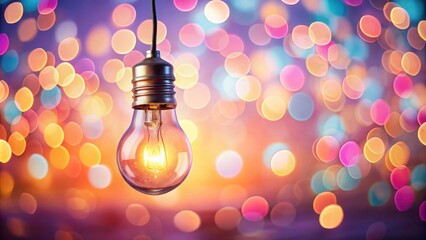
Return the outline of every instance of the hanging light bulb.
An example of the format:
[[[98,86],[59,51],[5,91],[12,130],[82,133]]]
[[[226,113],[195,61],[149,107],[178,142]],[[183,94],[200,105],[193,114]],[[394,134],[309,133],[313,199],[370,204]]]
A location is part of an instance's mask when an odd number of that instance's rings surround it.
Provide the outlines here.
[[[156,50],[157,19],[155,5],[155,0],[152,0],[153,24],[153,33],[152,50],[147,52],[145,59],[133,67],[133,104],[134,112],[130,126],[121,139],[117,151],[117,160],[120,172],[128,184],[140,192],[152,195],[162,194],[171,191],[182,183],[188,174],[191,167],[192,155],[189,142],[178,122],[175,111],[176,105],[174,86],[173,66],[160,58],[160,52]]]

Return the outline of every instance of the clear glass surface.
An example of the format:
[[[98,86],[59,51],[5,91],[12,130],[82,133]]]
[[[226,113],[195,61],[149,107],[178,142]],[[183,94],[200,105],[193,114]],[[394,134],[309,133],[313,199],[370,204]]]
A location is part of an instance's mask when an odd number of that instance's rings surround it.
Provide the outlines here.
[[[178,123],[174,109],[168,110],[135,110],[133,116],[131,125],[122,137],[118,146],[117,156],[117,160],[120,172],[129,185],[135,189],[143,193],[153,195],[163,194],[172,190],[181,184],[185,179],[190,171],[192,160],[192,155],[189,141]]]

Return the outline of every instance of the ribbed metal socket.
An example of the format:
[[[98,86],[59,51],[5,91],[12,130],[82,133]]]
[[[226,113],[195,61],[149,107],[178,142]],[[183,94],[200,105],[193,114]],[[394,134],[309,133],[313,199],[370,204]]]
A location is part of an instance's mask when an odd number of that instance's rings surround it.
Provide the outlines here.
[[[142,61],[133,67],[133,81],[132,79],[133,87],[133,102],[132,107],[135,109],[174,109],[176,106],[176,101],[174,97],[175,93],[174,88],[174,83],[175,78],[173,74],[173,66],[166,61],[160,58],[160,51],[154,51],[156,52],[147,51],[146,58]]]

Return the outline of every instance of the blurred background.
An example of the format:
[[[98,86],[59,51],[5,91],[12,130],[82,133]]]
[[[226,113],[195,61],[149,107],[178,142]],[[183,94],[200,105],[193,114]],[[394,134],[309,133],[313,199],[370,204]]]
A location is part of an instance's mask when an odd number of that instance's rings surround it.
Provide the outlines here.
[[[149,0],[73,1],[43,0],[1,1],[0,46],[0,239],[206,239],[364,238],[369,239],[398,238],[423,239],[426,234],[426,89],[425,52],[426,28],[424,1],[350,0],[253,0],[247,1],[157,0],[159,23],[158,41],[162,57],[174,65],[178,119],[193,147],[193,165],[190,174],[181,186],[165,195],[147,196],[132,189],[119,174],[116,162],[116,148],[119,140],[132,120],[131,91],[132,66],[143,59],[150,47],[152,26]]]

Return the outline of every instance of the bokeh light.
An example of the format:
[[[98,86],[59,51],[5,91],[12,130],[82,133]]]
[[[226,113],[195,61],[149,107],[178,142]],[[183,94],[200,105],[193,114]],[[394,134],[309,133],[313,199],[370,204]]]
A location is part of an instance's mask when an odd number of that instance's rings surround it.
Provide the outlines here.
[[[31,70],[35,72],[38,71],[40,71],[47,63],[48,57],[46,52],[41,48],[37,48],[32,51],[31,52],[28,57],[28,65]]]
[[[414,189],[418,191],[419,191],[425,188],[426,186],[426,182],[425,178],[426,174],[426,165],[424,164],[419,164],[412,170],[411,179],[411,184]]]
[[[109,60],[105,62],[102,69],[102,73],[104,80],[111,83],[116,82],[120,79],[118,78],[117,77],[118,73],[124,68],[124,65],[122,61],[118,59],[109,59]]]
[[[296,91],[300,90],[303,86],[305,81],[305,77],[304,73],[298,66],[294,65],[286,65],[281,71],[280,76],[280,80],[283,86],[290,91]]]
[[[188,89],[192,87],[198,82],[199,78],[199,74],[197,68],[190,64],[182,64],[180,65],[175,67],[175,74],[176,80],[175,82],[176,86],[182,89]]]
[[[173,0],[175,7],[181,11],[185,11],[184,12],[193,10],[197,4],[198,0]]]
[[[58,3],[58,0],[40,0],[38,4],[38,12],[43,15],[49,14],[49,13],[53,12],[56,8]]]
[[[14,50],[10,50],[6,52],[5,52],[1,60],[1,64],[2,68],[5,72],[10,72],[14,71],[17,67],[19,63],[19,57],[16,51]],[[7,42],[5,43],[8,44]],[[9,40],[5,40],[7,41]],[[3,46],[3,43],[2,44]]]
[[[310,39],[316,44],[321,46],[326,45],[331,41],[331,32],[329,28],[325,23],[319,22],[312,22],[314,23],[310,24],[308,30]]]
[[[414,190],[409,186],[405,186],[397,190],[394,196],[394,200],[396,208],[400,211],[406,211],[411,208],[414,203]]]
[[[101,153],[98,147],[95,145],[91,143],[85,143],[80,147],[79,154],[80,162],[81,160],[82,164],[88,167],[91,167],[96,165],[100,163],[101,159]]]
[[[368,194],[368,199],[371,206],[381,206],[385,205],[388,201],[391,195],[391,188],[387,182],[382,181],[374,184],[370,187]]]
[[[241,214],[238,209],[237,209],[233,207],[226,207],[219,209],[215,214],[215,222],[218,227],[225,230],[230,230],[236,228],[239,223],[241,220]]]
[[[56,21],[56,15],[54,11],[53,11],[50,13],[45,15],[41,14],[37,17],[37,26],[40,31],[47,31],[51,29],[54,25]]]
[[[314,211],[318,214],[322,214],[321,213],[324,209],[325,208],[330,205],[335,204],[337,203],[337,199],[334,193],[330,192],[322,192],[316,196],[313,202],[313,207]]]
[[[314,111],[314,105],[312,100],[310,96],[302,92],[299,92],[292,96],[289,101],[289,114],[296,120],[301,121],[305,121],[309,119],[312,115]]]
[[[418,134],[418,138],[420,142],[424,145],[426,145],[426,123],[424,123],[419,127]]]
[[[339,156],[341,162],[344,166],[349,167],[356,165],[361,159],[361,151],[357,143],[353,142],[354,141],[350,141],[345,143],[344,143],[340,149]]]
[[[376,38],[380,36],[381,32],[381,25],[378,19],[371,15],[366,15],[362,16],[359,22],[359,26],[362,32],[370,38]]]
[[[391,148],[389,150],[389,159],[393,166],[398,167],[405,165],[408,163],[410,156],[410,150],[406,143],[402,142],[398,142],[391,146]]]
[[[118,5],[114,10],[112,14],[112,20],[115,25],[119,27],[126,27],[132,24],[134,21],[136,17],[136,12],[135,8],[132,5],[125,3]]]
[[[390,14],[390,20],[394,25],[396,27],[399,29],[404,29],[408,28],[410,21],[409,15],[408,14],[406,10],[400,7],[395,7],[391,9]]]
[[[9,46],[9,38],[7,34],[3,33],[1,33],[0,36],[0,55],[3,55],[7,50]]]
[[[228,19],[230,12],[228,5],[223,1],[210,1],[205,5],[204,12],[204,13],[207,19],[211,22],[217,24],[225,22]]]
[[[266,18],[265,23],[265,29],[267,33],[270,37],[278,39],[282,38],[287,35],[288,31],[288,26],[287,22],[284,17],[283,17],[279,15],[270,15]]]
[[[15,95],[15,99],[16,107],[22,112],[24,112],[28,110],[32,107],[34,100],[34,98],[32,92],[27,87],[23,87],[17,91]]]
[[[241,210],[244,217],[246,219],[250,221],[259,221],[261,220],[267,215],[269,207],[268,202],[263,198],[259,196],[255,196],[248,198],[243,204]]]
[[[175,215],[173,221],[175,225],[180,231],[185,232],[192,232],[196,230],[200,227],[201,223],[201,220],[197,213],[194,212],[190,210],[184,210],[182,211],[181,211]]]
[[[34,154],[29,157],[28,162],[27,168],[31,176],[37,179],[41,179],[45,178],[48,172],[48,164],[45,158],[41,155],[37,154]]]
[[[401,166],[396,168],[392,170],[390,177],[391,183],[394,188],[398,190],[399,189],[404,186],[408,185],[410,181],[410,170],[404,165]]]
[[[12,151],[13,154],[17,156],[21,156],[24,152],[26,147],[26,141],[24,137],[18,132],[13,132],[9,137],[8,142]],[[7,150],[6,151],[7,153]]]
[[[295,157],[290,151],[286,150],[280,150],[273,155],[271,162],[271,168],[274,173],[279,176],[284,176],[288,175],[295,169],[296,165],[296,161]]]
[[[277,121],[283,117],[286,111],[286,102],[281,98],[277,96],[267,96],[263,101],[261,106],[262,116],[267,119],[271,121]]]
[[[113,34],[111,41],[111,45],[114,51],[119,54],[125,54],[130,52],[135,47],[136,43],[136,38],[135,34],[131,31],[127,29],[122,29]]]
[[[59,147],[51,149],[49,155],[49,163],[53,165],[55,167],[59,169],[64,169],[68,166],[70,159],[70,155],[67,149],[68,148],[62,147],[64,146],[59,146]]]
[[[381,160],[384,155],[386,149],[384,144],[381,138],[377,137],[372,137],[366,141],[363,151],[365,157],[369,162],[374,163],[375,163]]]
[[[137,31],[137,36],[138,40],[145,44],[151,44],[152,40],[151,38],[153,29],[152,28],[152,20],[145,20],[138,26]],[[159,44],[163,41],[164,41],[167,35],[167,30],[166,26],[163,22],[159,21],[158,20],[157,39],[157,43]]]
[[[206,84],[199,82],[191,88],[185,90],[183,96],[184,102],[190,107],[194,109],[201,109],[207,106],[211,99],[211,94],[210,90]]]
[[[321,211],[321,213],[319,219],[321,226],[327,229],[333,229],[339,226],[342,222],[344,217],[344,213],[342,207],[336,204],[332,204],[327,206]]]
[[[265,29],[263,24],[259,24],[259,23],[251,26],[248,33],[251,41],[255,44],[261,46],[263,46],[267,44],[271,41],[271,38],[267,33]]]
[[[238,79],[237,83],[236,84],[236,90],[238,97],[245,101],[253,101],[257,99],[260,96],[261,92],[261,85],[259,81],[256,77],[248,75]]]
[[[206,36],[205,37],[204,42],[207,48],[213,51],[220,51],[224,49],[228,45],[229,41],[229,37],[228,33],[224,30],[220,28],[216,28],[218,29],[213,29],[207,32]]]
[[[91,56],[97,57],[101,56],[105,54],[109,51],[110,47],[111,32],[110,31],[107,27],[100,25],[93,27],[88,35],[87,35],[85,44],[86,50]]]
[[[14,3],[9,4],[4,11],[4,18],[8,24],[12,24],[16,23],[22,18],[24,9],[22,3],[18,2],[12,2]]]
[[[315,156],[320,160],[325,162],[329,162],[335,160],[338,155],[340,147],[340,145],[336,138],[332,136],[323,136],[316,142],[315,151]]]
[[[407,52],[403,54],[401,61],[401,65],[403,70],[410,75],[414,76],[418,74],[420,71],[421,67],[421,63],[420,59],[415,53],[411,52]]]
[[[321,77],[325,76],[329,69],[329,66],[326,60],[319,55],[317,54],[312,54],[306,58],[306,67],[311,74],[316,77]]]
[[[71,60],[75,58],[79,52],[80,48],[78,40],[74,38],[67,38],[63,40],[62,40],[59,45],[58,48],[58,52],[59,56],[63,61],[67,61]]]
[[[132,224],[136,226],[143,226],[147,224],[150,220],[150,214],[148,210],[144,205],[138,204],[130,204],[126,209],[126,217],[128,221]]]
[[[19,204],[22,210],[27,213],[29,214],[33,214],[36,212],[37,208],[37,201],[34,197],[34,196],[28,193],[25,192],[21,194],[19,200]]]
[[[186,46],[191,47],[196,47],[200,45],[204,40],[205,33],[204,32],[203,28],[197,24],[193,23],[188,23],[181,28],[179,34],[179,38],[182,43]]]
[[[237,152],[233,151],[225,151],[219,155],[216,161],[216,168],[219,174],[223,177],[228,178],[232,178],[236,176],[241,170],[243,165],[243,162],[241,157]]]
[[[10,146],[8,142],[1,139],[0,142],[0,148],[1,152],[0,157],[0,162],[2,163],[6,163],[10,160],[12,153],[11,147]]]
[[[28,42],[32,40],[36,37],[37,33],[37,23],[35,19],[33,18],[28,18],[20,22],[18,29],[18,36],[20,41],[24,42]]]
[[[93,187],[101,189],[108,187],[111,181],[111,173],[109,169],[109,168],[104,165],[95,165],[89,169],[88,176],[89,180]]]
[[[47,66],[41,70],[38,77],[39,77],[40,86],[44,89],[46,90],[50,90],[54,88],[55,87],[59,80],[59,74],[56,68],[55,68],[51,66]]]
[[[237,53],[232,53],[226,57],[225,64],[225,68],[229,74],[231,76],[237,78],[242,77],[249,73],[250,69],[250,61],[248,57],[245,54],[236,52]]]
[[[426,221],[426,201],[423,201],[419,208],[419,214],[420,218],[422,221]]]
[[[55,29],[55,38],[58,43],[59,43],[65,39],[68,38],[76,38],[78,33],[78,28],[75,22],[76,21],[68,20],[66,21],[62,21],[60,24],[59,22],[57,26]]]

